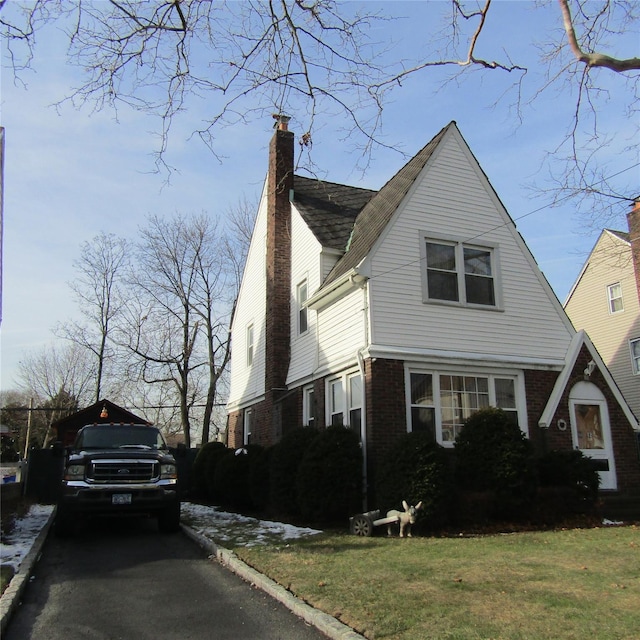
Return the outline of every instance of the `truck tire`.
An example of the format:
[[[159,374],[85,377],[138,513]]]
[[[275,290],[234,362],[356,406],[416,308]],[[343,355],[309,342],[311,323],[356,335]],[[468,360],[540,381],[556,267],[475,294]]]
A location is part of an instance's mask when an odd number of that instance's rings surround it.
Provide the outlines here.
[[[164,533],[174,533],[180,530],[180,503],[178,502],[169,506],[162,511],[160,513],[158,517],[158,526],[160,531]]]

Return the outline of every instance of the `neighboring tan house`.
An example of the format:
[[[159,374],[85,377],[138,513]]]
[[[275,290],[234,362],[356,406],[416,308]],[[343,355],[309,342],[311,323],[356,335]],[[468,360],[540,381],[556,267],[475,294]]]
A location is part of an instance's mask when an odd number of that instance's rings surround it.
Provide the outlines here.
[[[640,418],[640,302],[629,233],[605,229],[601,234],[585,263],[565,302],[565,310],[576,328],[586,330],[625,398],[636,416]],[[631,229],[631,217],[640,215],[635,207],[629,215]]]
[[[270,145],[268,170],[232,325],[231,383],[228,404],[228,445],[236,448],[248,443],[274,445],[286,430],[303,425],[343,425],[356,431],[363,445],[365,481],[368,487],[388,447],[407,431],[425,431],[446,448],[451,448],[465,420],[479,407],[498,406],[508,413],[539,450],[580,448],[599,462],[603,490],[633,491],[640,488],[640,470],[636,441],[637,422],[585,332],[576,332],[511,219],[454,122],[445,127],[377,192],[294,175],[294,136],[281,116]]]

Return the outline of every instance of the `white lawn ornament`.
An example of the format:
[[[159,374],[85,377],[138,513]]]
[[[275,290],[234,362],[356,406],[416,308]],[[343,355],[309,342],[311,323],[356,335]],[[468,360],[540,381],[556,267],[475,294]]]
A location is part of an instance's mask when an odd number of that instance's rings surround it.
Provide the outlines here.
[[[392,525],[394,521],[399,522],[399,536],[404,538],[405,529],[407,533],[407,537],[412,537],[411,530],[411,526],[416,522],[417,516],[417,511],[422,507],[422,501],[418,502],[415,506],[409,506],[407,502],[403,500],[402,504],[405,511],[393,510],[387,511],[387,519],[394,518],[387,526],[387,532],[388,536],[392,536]]]

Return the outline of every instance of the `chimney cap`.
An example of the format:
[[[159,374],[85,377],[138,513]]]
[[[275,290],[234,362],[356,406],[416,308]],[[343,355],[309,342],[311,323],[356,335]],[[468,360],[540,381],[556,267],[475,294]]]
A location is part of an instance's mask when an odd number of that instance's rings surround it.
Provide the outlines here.
[[[274,113],[272,116],[276,121],[273,128],[283,131],[288,131],[288,124],[291,119],[292,118],[283,114]]]

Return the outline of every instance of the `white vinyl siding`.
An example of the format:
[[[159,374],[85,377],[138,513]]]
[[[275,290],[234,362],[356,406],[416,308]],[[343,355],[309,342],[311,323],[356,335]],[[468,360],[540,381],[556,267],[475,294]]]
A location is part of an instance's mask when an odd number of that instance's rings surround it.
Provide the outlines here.
[[[302,283],[306,285],[306,300],[320,287],[321,247],[317,240],[295,208],[292,207],[292,257],[291,278],[292,296],[295,296],[295,302],[291,306],[291,356],[287,380],[287,384],[291,386],[299,384],[301,380],[308,379],[314,367],[317,352],[316,345],[316,312],[310,309],[303,309],[301,305]],[[301,322],[302,315],[306,320],[306,330],[302,331]]]
[[[230,367],[230,386],[228,402],[228,409],[233,410],[253,402],[260,398],[264,393],[264,374],[265,359],[264,344],[266,293],[265,266],[266,248],[266,199],[263,193],[250,245],[232,326],[233,344]],[[253,351],[250,365],[247,361],[247,351],[246,347],[247,329],[249,325],[253,325]]]
[[[435,349],[447,352],[476,354],[480,357],[507,358],[531,362],[537,359],[562,365],[573,331],[555,296],[539,271],[531,255],[470,155],[456,134],[447,137],[412,188],[374,249],[367,265],[370,273],[371,343],[378,345],[392,345],[398,349]],[[496,290],[501,297],[500,312],[494,307],[424,304],[421,280],[424,267],[422,249],[425,238],[456,238],[472,246],[499,247],[499,269],[496,265]]]

